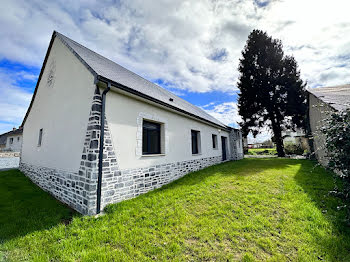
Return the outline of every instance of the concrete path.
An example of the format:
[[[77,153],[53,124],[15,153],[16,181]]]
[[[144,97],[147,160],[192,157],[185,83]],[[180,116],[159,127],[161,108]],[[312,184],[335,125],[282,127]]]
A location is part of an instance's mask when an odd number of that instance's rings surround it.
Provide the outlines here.
[[[1,157],[0,160],[0,170],[3,171],[5,170],[18,168],[19,164],[20,157]]]

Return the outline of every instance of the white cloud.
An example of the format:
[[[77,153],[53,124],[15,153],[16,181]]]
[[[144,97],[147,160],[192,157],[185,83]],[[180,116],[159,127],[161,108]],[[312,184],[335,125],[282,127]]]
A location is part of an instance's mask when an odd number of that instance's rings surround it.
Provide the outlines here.
[[[267,140],[271,139],[272,135],[272,134],[271,130],[267,127],[265,127],[261,129],[260,133],[256,135],[256,137],[253,136],[252,133],[249,133],[247,139],[248,137],[248,143],[251,144],[257,143],[261,143]]]
[[[349,2],[340,0],[334,3],[314,0],[305,1],[299,0],[262,2],[256,1],[223,0],[211,1],[145,1],[137,0],[121,1],[113,4],[112,1],[102,2],[93,0],[73,3],[64,0],[58,1],[16,1],[4,0],[1,7],[6,9],[0,18],[2,46],[0,57],[38,66],[41,65],[52,31],[56,29],[123,65],[150,79],[161,78],[181,89],[199,92],[206,92],[211,90],[234,91],[238,75],[237,68],[240,54],[249,33],[254,28],[261,28],[275,37],[282,39],[287,53],[294,54],[300,64],[302,75],[312,85],[326,85],[342,81],[332,81],[339,76],[335,73],[325,80],[321,77],[323,72],[332,67],[334,71],[343,70],[337,65],[346,63],[349,69],[350,41],[346,36],[350,34]],[[225,59],[211,60],[219,50],[224,50]],[[258,4],[265,7],[259,9]]]
[[[203,109],[208,113],[219,120],[223,123],[234,127],[238,127],[238,124],[241,120],[241,118],[239,114],[238,115],[238,110],[237,103],[233,102],[224,102],[226,103],[218,104],[214,105],[214,103],[210,103],[200,107]],[[208,108],[211,107],[210,109]]]
[[[286,53],[294,55],[299,64],[303,78],[308,81],[311,87],[318,85],[325,86],[349,83],[350,79],[349,73],[343,73],[350,70],[350,40],[346,36],[350,34],[350,18],[347,13],[350,8],[350,2],[345,0],[338,0],[333,2],[312,0],[310,1],[294,0],[292,1],[282,1],[272,3],[264,12],[264,17],[259,25],[263,30],[267,30],[273,37],[282,39]],[[324,77],[326,72],[328,77]]]
[[[219,120],[223,123],[227,125],[239,128],[238,123],[242,120],[240,115],[238,113],[238,108],[237,103],[233,102],[227,102],[220,104],[215,104],[215,102],[211,102],[211,103],[201,106],[201,108],[211,115]],[[265,127],[261,129],[259,134],[255,137],[249,132],[248,139],[248,143],[260,143],[272,138],[271,132],[269,128],[265,126]]]
[[[181,94],[183,90],[197,92],[206,92],[216,90],[231,93],[236,92],[237,70],[239,59],[249,33],[252,29],[257,28],[265,30],[274,37],[282,39],[286,53],[294,55],[299,63],[303,78],[312,86],[349,83],[350,53],[350,17],[348,13],[350,3],[346,0],[326,1],[311,0],[265,1],[216,0],[192,1],[168,0],[151,1],[139,0],[117,1],[69,1],[65,0],[53,1],[36,0],[28,1],[20,0],[16,1],[2,0],[0,20],[0,34],[1,42],[0,57],[30,65],[41,66],[52,32],[56,30],[91,48],[135,72],[151,80],[161,79],[170,84],[177,93]],[[224,122],[231,124],[238,120],[234,104],[225,103],[207,111]],[[14,117],[16,110],[8,106],[8,115],[4,113],[1,117]],[[7,94],[10,85],[0,88],[1,94]],[[23,110],[19,109],[17,119],[23,115]],[[32,80],[36,76],[22,76]],[[23,90],[17,89],[19,96]]]
[[[15,84],[17,83],[13,79],[20,78],[26,78],[27,74],[20,73],[10,75],[0,70],[0,81],[2,84],[0,90],[0,134],[10,130],[14,127],[18,127],[22,122],[24,116],[29,105],[32,96],[31,92],[26,91]]]

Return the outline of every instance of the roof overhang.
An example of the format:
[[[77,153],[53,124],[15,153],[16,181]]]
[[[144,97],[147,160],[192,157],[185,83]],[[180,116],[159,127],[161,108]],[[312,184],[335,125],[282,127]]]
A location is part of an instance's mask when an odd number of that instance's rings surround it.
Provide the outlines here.
[[[239,130],[239,129],[224,125],[222,126],[201,117],[164,102],[128,87],[98,74],[71,48],[60,38],[58,34],[54,31],[51,38],[40,73],[30,104],[21,125],[22,128],[26,121],[33,104],[45,67],[54,41],[57,36],[67,47],[87,68],[94,76],[96,85],[99,82],[106,83],[110,82],[113,86],[119,89],[134,95],[158,104],[162,106],[178,112],[180,113],[209,124],[214,126],[228,131],[233,130]]]
[[[113,81],[107,78],[98,75],[97,77],[98,83],[100,87],[106,88],[108,82],[110,82],[113,87],[130,94],[133,96],[139,97],[145,100],[147,100],[151,102],[171,110],[171,111],[175,111],[180,113],[181,115],[185,115],[189,117],[209,124],[217,128],[229,131],[236,128],[231,127],[227,126],[222,126],[218,125],[215,123],[207,120],[196,115],[190,113],[186,111],[170,105],[145,94],[137,91],[121,84]]]

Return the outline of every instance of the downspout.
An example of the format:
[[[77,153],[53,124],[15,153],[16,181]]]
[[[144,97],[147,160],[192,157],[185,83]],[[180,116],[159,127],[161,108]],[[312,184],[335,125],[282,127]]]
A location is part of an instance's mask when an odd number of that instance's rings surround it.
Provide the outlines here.
[[[104,138],[105,120],[105,109],[106,95],[109,91],[111,87],[111,83],[107,81],[107,88],[103,91],[102,95],[101,104],[101,109],[100,130],[100,142],[99,151],[98,168],[98,172],[97,193],[97,201],[96,212],[98,215],[101,211],[101,202],[102,182],[102,178],[103,158]]]

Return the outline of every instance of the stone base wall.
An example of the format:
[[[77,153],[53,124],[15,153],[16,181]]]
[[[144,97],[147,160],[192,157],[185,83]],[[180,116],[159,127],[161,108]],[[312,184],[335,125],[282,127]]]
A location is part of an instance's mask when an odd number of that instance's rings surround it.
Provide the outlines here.
[[[191,172],[197,171],[212,165],[218,164],[223,162],[221,156],[172,163],[152,166],[145,168],[141,168],[118,171],[103,174],[102,189],[102,199],[101,208],[103,209],[106,205],[133,198],[141,194],[143,194],[167,184],[180,178]],[[82,214],[92,215],[96,213],[96,207],[88,208],[90,200],[89,193],[91,186],[96,193],[96,185],[78,173],[67,172],[60,170],[20,163],[19,169],[36,184],[59,200]]]
[[[19,169],[35,183],[43,189],[51,194],[56,198],[65,203],[82,214],[87,214],[92,215],[96,213],[96,209],[98,165],[100,130],[101,100],[100,90],[96,87],[92,103],[81,157],[80,166],[76,173],[50,168],[31,165],[20,162]]]
[[[96,215],[97,193],[98,162],[100,143],[101,99],[100,89],[96,88],[92,103],[79,169],[76,173],[36,166],[20,163],[20,170],[36,184],[46,191],[50,193],[56,198],[65,203],[82,214]],[[116,154],[116,150],[123,150],[113,147],[112,138],[106,119],[105,124],[105,130],[102,169],[102,187],[101,206],[102,210],[108,204],[115,203],[138,196],[176,180],[191,172],[199,170],[212,165],[218,164],[222,162],[222,156],[217,156],[151,166],[143,168],[120,170]],[[238,153],[237,146],[237,139],[241,139],[240,131],[236,130],[231,130],[229,137],[228,161],[242,159],[244,154]]]
[[[86,197],[86,193],[90,185],[86,182],[84,177],[79,176],[79,174],[65,171],[42,167],[21,163],[20,162],[19,168],[21,172],[22,172],[36,184],[44,190],[50,193],[56,198],[79,212],[83,214],[88,213],[86,208],[88,200]]]
[[[159,165],[152,166],[145,168],[129,169],[116,172],[104,176],[102,183],[103,183],[102,194],[102,203],[101,205],[103,208],[108,204],[120,202],[124,200],[133,198],[139,195],[150,191],[160,187],[180,178],[187,174],[204,168],[213,165],[218,164],[222,162],[222,156],[217,156],[215,157],[211,157],[194,160],[185,161]]]

